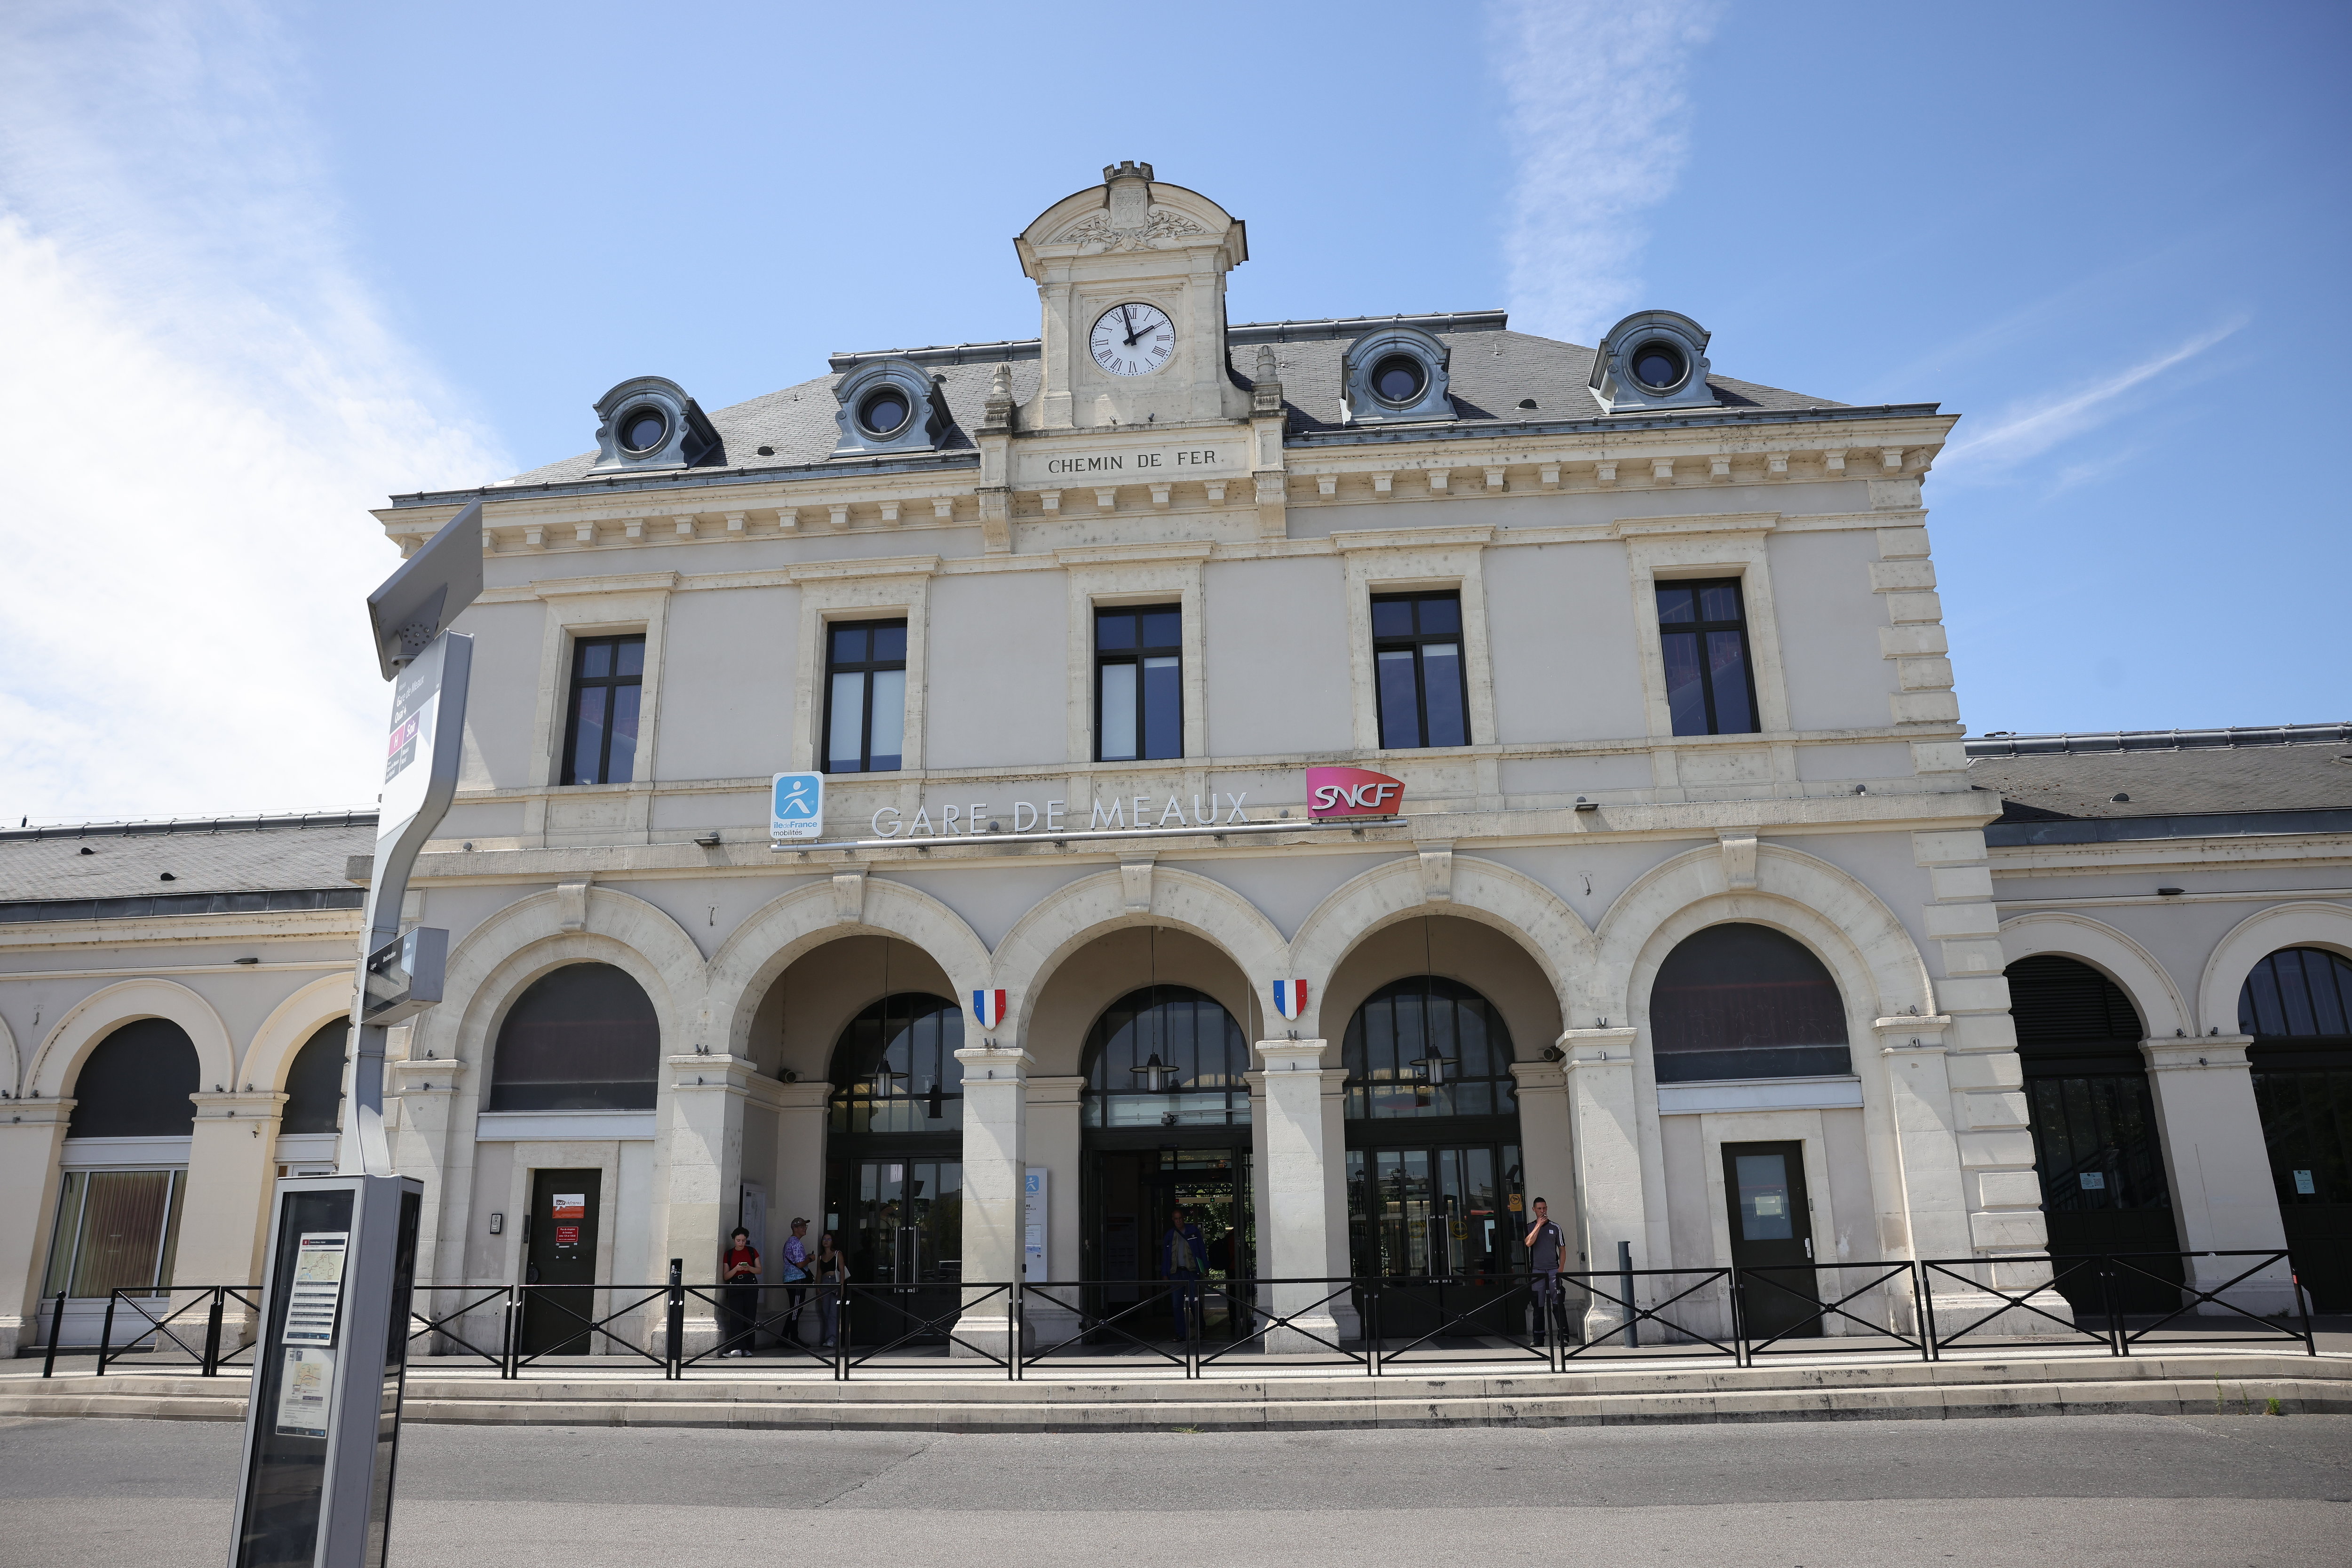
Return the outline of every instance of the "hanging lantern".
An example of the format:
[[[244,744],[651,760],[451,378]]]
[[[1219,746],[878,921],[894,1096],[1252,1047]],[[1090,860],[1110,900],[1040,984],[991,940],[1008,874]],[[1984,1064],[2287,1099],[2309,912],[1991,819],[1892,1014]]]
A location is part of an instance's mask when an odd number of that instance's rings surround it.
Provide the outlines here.
[[[1446,1083],[1446,1071],[1458,1059],[1433,1055],[1413,1060],[1409,1064],[1417,1068],[1423,1080],[1431,1088],[1441,1088]]]
[[[1163,1063],[1158,1054],[1153,1052],[1145,1065],[1130,1068],[1131,1072],[1144,1075],[1144,1086],[1147,1092],[1155,1093],[1166,1092],[1177,1087],[1178,1076],[1174,1068]]]

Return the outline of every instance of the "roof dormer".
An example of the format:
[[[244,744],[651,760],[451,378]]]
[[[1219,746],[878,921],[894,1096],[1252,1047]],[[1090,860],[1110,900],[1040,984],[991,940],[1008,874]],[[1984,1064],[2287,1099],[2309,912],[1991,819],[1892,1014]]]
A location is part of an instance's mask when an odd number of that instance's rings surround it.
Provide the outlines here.
[[[1605,335],[1594,358],[1588,384],[1598,401],[1611,413],[1715,406],[1716,399],[1706,380],[1710,367],[1705,353],[1711,335],[1692,319],[1671,310],[1651,310],[1625,317]]]
[[[676,383],[657,376],[640,376],[616,384],[593,405],[601,422],[597,431],[598,458],[591,472],[677,469],[693,466],[720,448],[720,437],[697,404]]]

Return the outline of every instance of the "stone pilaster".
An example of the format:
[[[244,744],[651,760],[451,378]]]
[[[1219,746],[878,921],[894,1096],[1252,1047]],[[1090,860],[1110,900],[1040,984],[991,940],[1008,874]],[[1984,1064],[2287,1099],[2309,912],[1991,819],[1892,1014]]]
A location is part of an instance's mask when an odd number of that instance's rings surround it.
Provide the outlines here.
[[[1320,1281],[1328,1275],[1333,1239],[1328,1190],[1336,1165],[1344,1182],[1344,1159],[1328,1140],[1325,1102],[1328,1092],[1345,1080],[1345,1069],[1323,1068],[1327,1041],[1286,1039],[1256,1042],[1265,1125],[1264,1149],[1265,1208],[1258,1215],[1259,1275],[1267,1279]],[[1277,1316],[1297,1316],[1296,1325],[1268,1330],[1264,1348],[1276,1353],[1312,1351],[1337,1342],[1345,1331],[1328,1300],[1335,1286],[1318,1282],[1267,1286],[1267,1305]]]
[[[732,1227],[741,1173],[744,1111],[758,1068],[750,1058],[716,1053],[675,1055],[665,1058],[670,1079],[657,1155],[667,1174],[666,1258],[682,1258],[686,1282],[695,1285],[715,1284],[725,1233]],[[697,1295],[688,1297],[685,1344],[688,1354],[698,1353],[718,1342],[714,1305]]]
[[[191,1095],[195,1110],[173,1268],[173,1280],[191,1286],[245,1286],[259,1282],[269,1203],[274,1191],[276,1140],[286,1093],[262,1091],[227,1091]],[[225,1307],[223,1345],[244,1343],[247,1310],[232,1298]]]
[[[467,1065],[453,1058],[425,1058],[387,1061],[387,1101],[398,1110],[387,1131],[394,1173],[418,1178],[425,1187],[419,1223],[417,1278],[452,1281],[464,1277],[463,1235],[469,1221],[473,1184],[474,1143],[470,1138],[453,1142],[450,1128],[457,1115],[456,1098]],[[465,1294],[454,1289],[436,1294],[435,1310],[454,1310]],[[460,1240],[445,1257],[442,1248],[445,1234]],[[436,1344],[430,1353],[446,1353],[446,1348]]]
[[[12,1357],[47,1333],[47,1321],[39,1312],[43,1279],[58,1200],[59,1167],[62,1145],[74,1104],[73,1099],[0,1100],[0,1191],[14,1195],[0,1205],[0,1357]]]
[[[986,1046],[961,1049],[955,1054],[963,1069],[964,1128],[961,1277],[980,1288],[966,1290],[963,1310],[957,1321],[956,1338],[971,1343],[951,1345],[951,1354],[973,1354],[975,1346],[999,1355],[1013,1349],[1009,1325],[1009,1293],[1000,1288],[1019,1278],[1022,1265],[1026,1157],[1026,1078],[1033,1059],[1021,1049]]]
[[[2247,1057],[2252,1036],[2230,1035],[2143,1041],[2181,1247],[2189,1251],[2283,1248],[2284,1226]],[[2289,1270],[2272,1267],[2229,1291],[2223,1300],[2243,1310],[2266,1314],[2296,1310]],[[2190,1258],[2188,1282],[2209,1291],[2245,1271],[2253,1258]]]
[[[1560,1037],[1573,1169],[1576,1176],[1573,1225],[1567,1227],[1589,1270],[1604,1272],[1615,1268],[1619,1241],[1632,1241],[1636,1268],[1664,1262],[1644,1258],[1648,1228],[1640,1147],[1640,1122],[1633,1054],[1636,1032],[1631,1028],[1570,1029]],[[1589,1343],[1622,1327],[1626,1314],[1613,1303],[1596,1294],[1589,1299],[1583,1335]]]

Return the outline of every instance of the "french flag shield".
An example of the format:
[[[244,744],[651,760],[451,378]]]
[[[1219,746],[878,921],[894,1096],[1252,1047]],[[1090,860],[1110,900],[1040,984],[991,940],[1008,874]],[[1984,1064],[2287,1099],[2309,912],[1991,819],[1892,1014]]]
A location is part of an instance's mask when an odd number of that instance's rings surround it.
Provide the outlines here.
[[[1296,1021],[1307,1002],[1307,983],[1300,979],[1273,981],[1272,988],[1275,1008],[1286,1021]]]
[[[974,990],[971,994],[971,1011],[978,1026],[984,1031],[997,1028],[1004,1016],[1007,992],[1002,988]]]

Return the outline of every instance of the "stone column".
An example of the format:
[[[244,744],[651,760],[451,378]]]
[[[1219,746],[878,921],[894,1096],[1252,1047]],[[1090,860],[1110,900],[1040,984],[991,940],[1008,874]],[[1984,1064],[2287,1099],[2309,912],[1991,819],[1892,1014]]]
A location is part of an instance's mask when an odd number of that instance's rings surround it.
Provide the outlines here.
[[[1509,1068],[1517,1084],[1524,1187],[1529,1205],[1538,1196],[1547,1197],[1556,1217],[1563,1216],[1563,1230],[1574,1234],[1577,1183],[1571,1152],[1570,1110],[1565,1063],[1538,1060],[1512,1062]],[[1523,1229],[1529,1222],[1524,1214],[1515,1216]]]
[[[11,1357],[47,1335],[47,1322],[41,1305],[43,1277],[58,1208],[62,1144],[75,1100],[34,1099],[0,1101],[0,1191],[17,1195],[0,1205],[0,1357]]]
[[[1021,1049],[985,1046],[961,1049],[955,1054],[963,1069],[964,1122],[961,1277],[982,1288],[966,1289],[955,1337],[970,1344],[950,1344],[950,1354],[1017,1353],[1009,1330],[1009,1293],[999,1288],[1019,1279],[1022,1265],[1025,1167],[1026,1076],[1033,1058]]]
[[[1340,1148],[1329,1139],[1326,1113],[1327,1089],[1344,1081],[1345,1071],[1322,1067],[1326,1040],[1286,1040],[1256,1042],[1265,1110],[1264,1153],[1265,1206],[1257,1217],[1260,1275],[1267,1279],[1320,1280],[1329,1276],[1333,1237],[1331,1187],[1335,1174],[1345,1182]],[[1292,1352],[1321,1349],[1341,1338],[1344,1330],[1327,1298],[1339,1287],[1326,1282],[1266,1286],[1265,1307],[1277,1316],[1297,1316],[1296,1326],[1269,1329],[1263,1339],[1268,1352]],[[1337,1239],[1344,1246],[1344,1225]]]
[[[1648,1229],[1640,1148],[1639,1118],[1633,1055],[1636,1032],[1632,1027],[1569,1030],[1560,1037],[1575,1189],[1572,1224],[1563,1226],[1584,1257],[1583,1268],[1601,1274],[1615,1269],[1619,1241],[1632,1241],[1635,1268],[1652,1266],[1643,1254]],[[1583,1329],[1588,1342],[1622,1329],[1626,1314],[1617,1304],[1593,1294],[1589,1300]],[[1645,1293],[1637,1283],[1636,1301]]]
[[[1025,1143],[1027,1166],[1046,1168],[1046,1279],[1073,1280],[1091,1277],[1085,1262],[1079,1197],[1083,1159],[1082,1098],[1087,1080],[1082,1077],[1050,1077],[1027,1079]],[[1052,1346],[1078,1331],[1077,1292],[1065,1288],[1028,1300],[1024,1308],[1026,1330],[1033,1343]]]
[[[684,1054],[665,1058],[671,1076],[656,1157],[667,1169],[667,1224],[650,1228],[667,1239],[667,1249],[654,1263],[657,1278],[666,1274],[669,1257],[684,1259],[684,1281],[692,1286],[714,1286],[726,1233],[733,1227],[740,1191],[743,1111],[758,1068],[750,1058],[720,1054]],[[686,1308],[686,1354],[698,1354],[719,1342],[715,1303],[689,1294]],[[625,1195],[614,1194],[614,1211]]]
[[[2250,1035],[2144,1040],[2141,1048],[2147,1061],[2168,1181],[2184,1251],[2284,1248],[2284,1226],[2247,1056]],[[2252,1275],[2222,1299],[2245,1311],[2268,1314],[2297,1310],[2289,1269],[2274,1266]],[[2254,1258],[2189,1258],[2187,1279],[2199,1289],[2211,1290],[2246,1270]]]
[[[173,1279],[192,1286],[259,1284],[269,1202],[274,1192],[276,1140],[286,1093],[262,1091],[192,1094],[195,1109],[173,1268]],[[248,1313],[233,1297],[225,1303],[223,1346],[244,1344]],[[175,1290],[172,1304],[176,1308],[187,1299]]]
[[[2026,1136],[2022,1093],[1969,1091],[1956,1098],[1942,1032],[1948,1020],[1938,1016],[1875,1020],[1887,1081],[1905,1226],[1912,1258],[1942,1261],[1981,1258],[1984,1276],[1958,1266],[1928,1276],[1940,1331],[1948,1332],[1976,1321],[2000,1306],[1997,1299],[1972,1286],[1970,1280],[2016,1290],[2047,1280],[2046,1237],[2039,1209],[1971,1214],[1962,1176],[1959,1105],[1965,1102],[1970,1121],[1966,1135],[1983,1141]],[[2050,1319],[2015,1311],[1994,1328],[2004,1334],[2063,1333]],[[1910,1309],[1895,1302],[1896,1316],[1907,1323]]]
[[[765,1255],[781,1261],[780,1247],[789,1234],[789,1220],[793,1214],[817,1216],[818,1228],[833,1228],[825,1206],[825,1158],[829,1101],[833,1086],[828,1082],[804,1080],[764,1085],[774,1105],[776,1153],[770,1203],[771,1237],[753,1238]],[[809,1243],[813,1251],[818,1239],[813,1233]]]
[[[465,1278],[464,1236],[472,1219],[474,1144],[469,1138],[454,1149],[449,1136],[457,1092],[467,1068],[464,1062],[447,1058],[386,1060],[387,1138],[395,1173],[422,1180],[424,1187],[416,1255],[418,1282],[462,1282]],[[434,1292],[425,1303],[436,1318],[481,1292],[453,1289]],[[483,1343],[492,1315],[478,1311],[467,1314],[466,1326],[451,1325],[475,1343]],[[437,1334],[419,1349],[434,1355],[451,1353],[448,1341]]]

